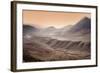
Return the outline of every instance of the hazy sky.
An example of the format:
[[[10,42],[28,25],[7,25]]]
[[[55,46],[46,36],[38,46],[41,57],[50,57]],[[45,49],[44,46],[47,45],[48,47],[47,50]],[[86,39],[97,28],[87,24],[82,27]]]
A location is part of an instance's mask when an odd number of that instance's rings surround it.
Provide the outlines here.
[[[57,28],[61,28],[68,25],[74,25],[75,24],[84,17],[86,16],[90,18],[91,15],[88,13],[79,13],[65,12],[57,12],[43,11],[28,10],[24,10],[23,13],[23,24],[27,24],[37,27],[41,28],[45,28],[51,26],[53,26]]]

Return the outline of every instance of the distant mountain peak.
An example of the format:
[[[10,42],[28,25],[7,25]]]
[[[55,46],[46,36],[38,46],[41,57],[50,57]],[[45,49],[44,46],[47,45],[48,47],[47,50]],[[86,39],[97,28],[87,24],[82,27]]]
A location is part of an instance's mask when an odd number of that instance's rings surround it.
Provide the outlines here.
[[[46,28],[52,29],[55,29],[55,27],[51,26]]]
[[[89,18],[85,16],[86,17],[84,17],[78,22],[89,21],[90,21],[90,18]]]
[[[52,26],[45,28],[47,30],[56,30],[56,28]]]
[[[91,19],[87,17],[82,18],[78,23],[75,23],[77,24],[73,26],[70,31],[73,32],[77,32],[83,30],[90,30],[91,28]]]
[[[82,18],[84,19],[90,19],[90,18],[86,16],[84,17]]]

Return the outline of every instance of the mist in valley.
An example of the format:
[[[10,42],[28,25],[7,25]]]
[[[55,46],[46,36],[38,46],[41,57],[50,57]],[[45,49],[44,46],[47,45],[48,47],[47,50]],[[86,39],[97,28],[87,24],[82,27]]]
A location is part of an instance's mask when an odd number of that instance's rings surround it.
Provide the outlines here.
[[[23,25],[23,62],[32,62],[49,61],[53,61],[70,60],[77,60],[90,59],[91,57],[91,19],[87,17],[85,17],[83,18],[74,25],[65,26],[61,28],[56,28],[52,26],[42,29],[41,28],[37,28],[33,26],[31,26],[27,24]]]

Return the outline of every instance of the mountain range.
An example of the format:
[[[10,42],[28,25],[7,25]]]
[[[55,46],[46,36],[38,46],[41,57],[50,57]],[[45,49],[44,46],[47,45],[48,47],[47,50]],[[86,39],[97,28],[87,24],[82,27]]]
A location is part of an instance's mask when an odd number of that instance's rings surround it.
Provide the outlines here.
[[[90,41],[90,37],[91,27],[91,19],[87,17],[85,17],[83,18],[74,25],[65,26],[61,28],[58,29],[52,26],[42,29],[37,28],[32,26],[26,25],[23,26],[23,30],[24,34],[27,33],[31,33],[31,35],[35,35],[43,37],[49,37],[57,39],[66,40],[73,40],[78,41],[76,40],[81,41]]]

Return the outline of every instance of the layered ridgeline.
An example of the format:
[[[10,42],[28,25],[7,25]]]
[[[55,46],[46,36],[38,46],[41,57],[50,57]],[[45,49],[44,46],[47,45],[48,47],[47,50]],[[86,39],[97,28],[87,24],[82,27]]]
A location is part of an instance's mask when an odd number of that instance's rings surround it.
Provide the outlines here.
[[[91,45],[90,41],[91,25],[91,20],[89,18],[85,17],[84,18],[79,21],[79,22],[74,25],[65,26],[65,27],[57,29],[58,28],[53,27],[53,26],[42,29],[38,28],[28,25],[23,25],[23,35],[24,33],[23,38],[24,36],[23,41],[23,61],[26,62],[43,61],[47,61],[64,60],[75,60],[86,59],[90,59],[90,53],[91,49],[90,51]]]

